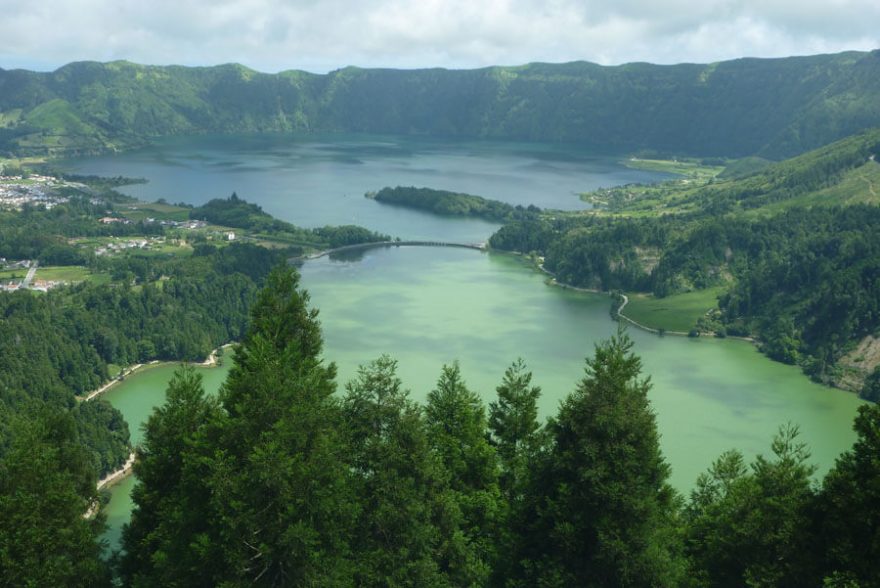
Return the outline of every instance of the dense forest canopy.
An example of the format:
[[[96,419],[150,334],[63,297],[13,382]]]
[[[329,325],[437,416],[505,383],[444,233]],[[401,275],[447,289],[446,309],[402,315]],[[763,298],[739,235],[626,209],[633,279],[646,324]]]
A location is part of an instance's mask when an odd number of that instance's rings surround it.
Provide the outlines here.
[[[209,67],[145,66],[120,61],[110,63],[78,62],[47,73],[0,69],[0,153],[86,152],[132,146],[157,136],[209,132],[236,133],[247,132],[334,131],[496,138],[578,143],[608,152],[647,150],[666,153],[739,157],[756,154],[777,159],[818,147],[880,122],[880,51],[772,59],[742,59],[709,64],[656,65],[637,63],[609,67],[583,62],[496,67],[473,70],[404,70],[347,68],[320,75],[297,71],[263,74],[239,65]]]

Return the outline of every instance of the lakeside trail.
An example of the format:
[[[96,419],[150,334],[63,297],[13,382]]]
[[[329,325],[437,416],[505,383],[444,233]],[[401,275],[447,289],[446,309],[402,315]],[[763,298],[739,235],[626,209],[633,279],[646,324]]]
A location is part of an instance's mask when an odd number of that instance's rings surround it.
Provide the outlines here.
[[[122,370],[120,374],[102,385],[98,388],[89,392],[84,396],[77,396],[78,401],[89,401],[101,395],[113,387],[122,382],[125,378],[135,374],[145,368],[157,365],[161,363],[159,360],[154,360],[146,364],[135,364],[127,368]],[[227,343],[211,351],[207,358],[202,362],[193,365],[203,367],[215,367],[218,365],[219,351],[232,347],[233,343]]]
[[[616,317],[623,320],[644,331],[659,335],[689,336],[689,333],[680,331],[662,331],[642,324],[623,314],[623,310],[629,302],[629,298],[626,294],[620,293],[623,302],[616,310]],[[550,284],[557,287],[582,292],[605,295],[613,298],[612,292],[595,289],[583,288],[569,285],[558,281],[553,273],[546,269],[543,265],[543,263],[539,263],[537,266],[542,272],[550,276]]]
[[[231,343],[227,343],[211,351],[209,355],[203,362],[197,365],[204,367],[216,367],[218,363],[219,354],[221,350],[225,350],[232,347],[235,344]]]
[[[679,336],[690,336],[689,333],[681,331],[663,331],[641,324],[629,317],[623,314],[623,310],[629,302],[629,297],[625,294],[621,293],[620,295],[624,302],[618,307],[616,313],[618,318],[626,321],[640,329],[659,335],[665,335],[667,334]]]
[[[105,487],[112,485],[120,481],[132,473],[132,471],[136,456],[136,452],[132,451],[123,466],[119,469],[109,473],[97,482],[97,489],[100,490]]]
[[[133,467],[136,457],[136,452],[132,451],[123,466],[119,469],[109,473],[97,482],[97,490],[100,491],[103,489],[119,482],[133,473]],[[87,519],[96,515],[100,509],[100,501],[94,501],[89,507],[82,517]]]
[[[85,397],[76,397],[81,401],[89,401],[99,396],[114,386],[123,381],[125,377],[131,375],[143,367],[145,364],[135,364],[130,367],[121,371],[119,375],[113,378],[98,388],[90,392]]]
[[[629,297],[621,291],[620,295],[623,301],[621,305],[616,309],[616,317],[625,321],[642,330],[661,336],[670,335],[688,337],[692,336],[688,332],[667,330],[663,331],[642,324],[623,314],[623,310],[629,302]],[[550,284],[557,287],[582,292],[605,295],[613,298],[612,292],[578,287],[559,282],[553,274],[543,266],[543,262],[536,265],[542,272],[550,276]],[[752,337],[733,336],[727,335],[728,339],[745,341],[757,345],[757,341]]]

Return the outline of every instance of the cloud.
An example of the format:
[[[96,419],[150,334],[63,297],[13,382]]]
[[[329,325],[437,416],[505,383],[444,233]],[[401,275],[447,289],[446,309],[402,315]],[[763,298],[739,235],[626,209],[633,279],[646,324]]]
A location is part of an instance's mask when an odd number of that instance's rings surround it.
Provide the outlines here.
[[[89,59],[104,61],[122,58],[142,63],[204,65],[235,61],[265,71],[300,69],[324,71],[348,65],[402,67],[474,67],[542,61],[558,62],[582,59],[607,64],[641,61],[660,63],[707,62],[744,56],[777,56],[876,48],[880,43],[875,23],[880,22],[880,4],[874,0],[665,0],[359,0],[150,0],[58,0],[51,2],[4,0],[0,32],[0,66],[53,68],[72,60]]]

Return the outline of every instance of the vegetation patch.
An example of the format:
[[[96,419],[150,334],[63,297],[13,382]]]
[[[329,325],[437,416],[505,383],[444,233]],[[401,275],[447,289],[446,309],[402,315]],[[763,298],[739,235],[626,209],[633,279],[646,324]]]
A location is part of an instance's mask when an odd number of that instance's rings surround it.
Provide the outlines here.
[[[137,202],[137,203],[126,205],[119,208],[119,212],[128,219],[135,221],[142,221],[149,218],[160,221],[162,220],[183,221],[189,219],[189,208],[169,204],[160,202],[149,203]]]
[[[86,281],[92,277],[91,271],[87,268],[83,266],[47,266],[45,267],[39,267],[35,275],[35,280],[39,280],[70,283]]]
[[[697,321],[713,308],[717,308],[718,297],[725,290],[720,287],[712,288],[658,298],[650,294],[638,293],[627,294],[629,301],[621,314],[644,326],[659,330],[681,332],[688,332],[695,327]]]
[[[532,206],[526,208],[469,194],[427,188],[405,187],[399,186],[394,188],[386,187],[376,192],[369,192],[365,196],[378,202],[410,208],[447,216],[475,217],[494,222],[506,222],[528,217],[542,212],[538,207]]]
[[[631,168],[673,174],[694,179],[708,179],[716,176],[724,170],[725,166],[720,164],[721,162],[716,160],[708,161],[689,159],[645,159],[632,157],[622,161],[625,166]]]

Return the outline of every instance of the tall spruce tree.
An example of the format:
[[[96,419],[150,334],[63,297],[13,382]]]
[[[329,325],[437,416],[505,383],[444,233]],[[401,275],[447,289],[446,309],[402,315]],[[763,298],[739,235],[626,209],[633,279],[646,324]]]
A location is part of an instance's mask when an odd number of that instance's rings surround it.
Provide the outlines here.
[[[409,586],[434,587],[450,585],[437,560],[441,532],[436,522],[448,480],[441,462],[431,449],[421,409],[409,400],[396,373],[396,362],[386,355],[360,368],[356,379],[348,383],[343,406],[346,427],[350,440],[350,459],[355,473],[357,494],[361,507],[355,527],[352,549],[356,566],[356,585],[363,587]]]
[[[575,391],[562,404],[557,419],[550,424],[552,446],[539,473],[531,497],[536,524],[530,529],[531,536],[519,556],[525,580],[518,585],[607,587],[678,586],[681,579],[682,567],[676,522],[676,495],[667,482],[669,468],[661,454],[655,418],[646,395],[651,385],[647,379],[639,379],[642,361],[632,353],[633,342],[623,333],[596,346],[594,357],[587,359],[586,374]]]
[[[494,449],[489,443],[485,409],[479,397],[467,388],[457,362],[452,365],[445,365],[435,388],[428,395],[426,414],[430,441],[450,476],[450,481],[439,523],[441,527],[441,568],[455,586],[483,586],[487,584],[496,555],[496,539],[501,506],[497,461]]]
[[[335,365],[322,363],[322,339],[316,311],[308,307],[308,294],[299,290],[299,276],[287,267],[272,271],[251,312],[251,324],[242,345],[236,349],[233,367],[220,393],[221,404],[227,414],[218,433],[220,447],[215,452],[211,482],[213,502],[221,524],[218,540],[223,547],[231,581],[269,586],[348,586],[352,581],[349,541],[358,505],[352,494],[347,452],[342,435],[343,418],[335,394]]]
[[[322,363],[322,340],[316,312],[308,308],[308,296],[299,290],[298,276],[288,268],[274,269],[252,310],[251,323],[242,344],[236,348],[232,369],[216,404],[203,398],[198,379],[186,371],[171,384],[168,401],[150,420],[138,474],[142,476],[131,527],[126,532],[126,554],[122,568],[125,576],[135,585],[165,585],[352,586],[349,540],[358,504],[351,492],[351,473],[341,432],[343,421],[339,403],[333,398],[335,366]]]
[[[539,463],[540,452],[545,448],[547,438],[545,431],[537,419],[537,402],[542,389],[531,384],[532,375],[521,358],[506,369],[501,385],[496,388],[498,399],[489,404],[489,427],[492,433],[491,440],[497,452],[500,469],[499,484],[503,500],[499,510],[501,521],[496,539],[499,554],[492,573],[492,584],[502,586],[508,581],[516,568],[516,560],[510,555],[517,552],[524,538],[520,535],[528,532],[531,515],[528,508],[529,488],[531,474]]]
[[[496,449],[501,472],[499,482],[501,490],[506,500],[512,503],[520,500],[524,491],[530,465],[546,439],[541,425],[538,421],[537,401],[541,393],[541,387],[531,385],[532,374],[527,368],[525,362],[520,358],[507,368],[501,384],[496,388],[498,399],[489,404],[489,427],[492,433],[492,440]]]

